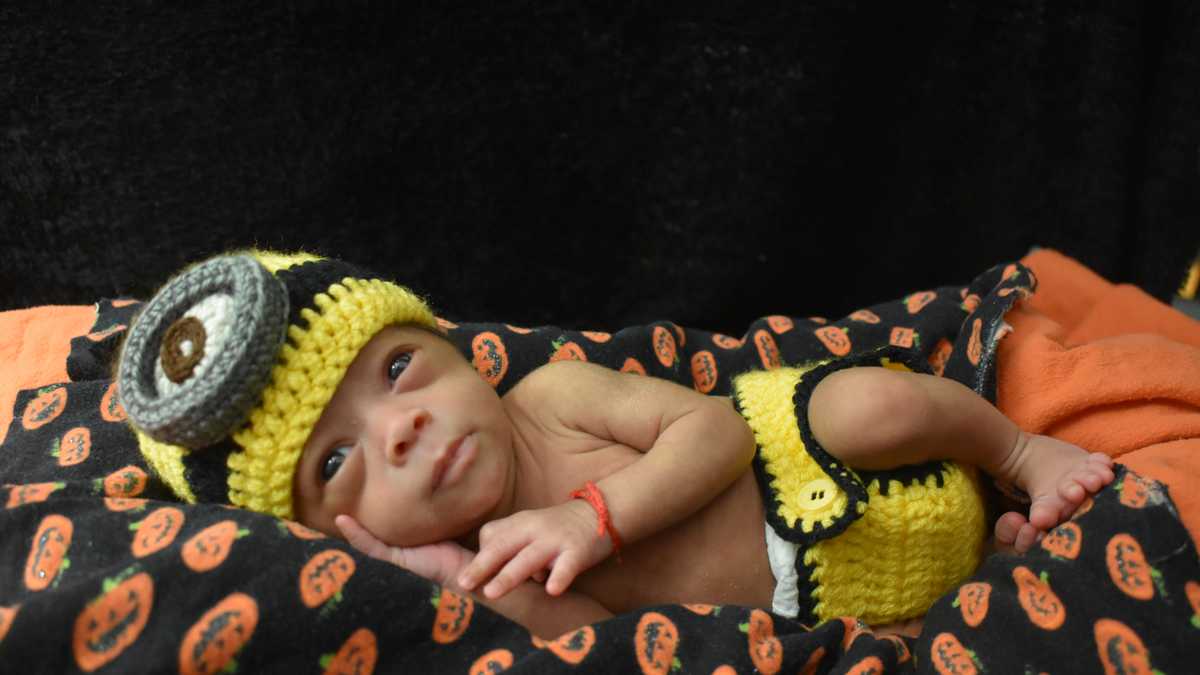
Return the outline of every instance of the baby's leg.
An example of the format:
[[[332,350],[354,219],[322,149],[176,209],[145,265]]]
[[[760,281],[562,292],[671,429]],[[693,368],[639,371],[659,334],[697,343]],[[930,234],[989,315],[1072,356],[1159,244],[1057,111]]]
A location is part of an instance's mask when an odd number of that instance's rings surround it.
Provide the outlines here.
[[[868,367],[834,371],[815,386],[808,408],[808,420],[814,436],[828,452],[854,468],[879,470],[940,459],[975,465],[994,476],[1025,491],[1032,500],[1028,522],[1036,534],[1064,521],[1085,498],[1112,480],[1111,459],[1049,437],[1025,434],[985,399],[955,381],[923,374]],[[1027,539],[1014,536],[1010,544],[1025,544]]]

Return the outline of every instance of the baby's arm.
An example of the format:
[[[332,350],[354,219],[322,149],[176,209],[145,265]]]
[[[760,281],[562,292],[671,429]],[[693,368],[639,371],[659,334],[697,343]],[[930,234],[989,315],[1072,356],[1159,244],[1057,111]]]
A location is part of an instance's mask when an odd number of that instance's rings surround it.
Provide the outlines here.
[[[960,383],[936,376],[867,367],[836,371],[817,384],[810,400],[807,417],[815,439],[830,453],[855,469],[883,469],[940,459],[953,460],[973,465],[1024,490],[1032,498],[1028,527],[1016,540],[1017,550],[1027,549],[1037,531],[1043,531],[1065,520],[1088,494],[1095,492],[1112,480],[1111,459],[1053,438],[1023,432],[991,404]],[[1011,518],[998,525],[997,534],[1016,538]]]
[[[492,599],[475,597],[495,611],[522,625],[533,634],[545,639],[552,639],[581,626],[609,618],[614,615],[593,599],[580,593],[568,591],[556,596],[547,595],[541,585],[526,580],[502,598]],[[474,557],[475,553],[452,541],[448,541],[416,547],[400,547],[388,546],[376,538],[349,516],[339,515],[335,523],[353,546],[370,556],[399,566],[456,592],[470,593],[456,584],[456,577]]]
[[[637,460],[605,476],[581,476],[571,479],[577,488],[590,478],[597,483],[611,517],[612,527],[628,545],[688,517],[719,494],[748,468],[756,446],[751,430],[727,399],[705,396],[693,390],[665,380],[620,373],[588,363],[561,362],[542,368],[511,392],[520,408],[543,414],[567,431],[618,443],[643,453]],[[552,568],[545,589],[552,594],[563,592],[576,576],[606,558],[612,551],[611,537],[597,537],[597,514],[583,500],[571,500],[549,508],[523,512],[486,524],[480,531],[479,554],[458,581],[468,589],[491,577],[483,593],[494,599],[546,567]]]

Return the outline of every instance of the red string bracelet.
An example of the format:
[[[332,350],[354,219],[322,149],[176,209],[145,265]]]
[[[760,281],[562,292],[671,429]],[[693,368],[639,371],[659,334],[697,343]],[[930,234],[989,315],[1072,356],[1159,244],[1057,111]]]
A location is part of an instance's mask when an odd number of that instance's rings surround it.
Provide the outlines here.
[[[584,500],[596,511],[598,518],[597,536],[602,537],[607,533],[612,541],[615,556],[618,562],[621,562],[620,552],[621,546],[621,540],[612,523],[610,515],[602,493],[596,484],[588,480],[582,488],[569,494],[572,499],[578,498]]]

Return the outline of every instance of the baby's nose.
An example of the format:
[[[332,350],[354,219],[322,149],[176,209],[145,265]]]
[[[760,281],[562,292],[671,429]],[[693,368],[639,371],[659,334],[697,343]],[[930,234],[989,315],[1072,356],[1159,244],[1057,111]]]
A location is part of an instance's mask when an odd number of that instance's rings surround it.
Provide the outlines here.
[[[387,460],[395,464],[403,464],[407,457],[408,452],[418,440],[422,431],[431,419],[429,412],[419,408],[404,411],[392,417],[389,422],[384,440],[384,449]]]

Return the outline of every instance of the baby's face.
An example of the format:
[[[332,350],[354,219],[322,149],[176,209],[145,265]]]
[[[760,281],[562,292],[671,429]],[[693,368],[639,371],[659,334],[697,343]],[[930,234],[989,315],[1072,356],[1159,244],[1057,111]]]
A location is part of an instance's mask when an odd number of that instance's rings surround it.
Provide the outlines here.
[[[294,478],[294,505],[297,518],[305,524],[336,536],[335,515],[350,514],[371,533],[388,544],[410,546],[456,538],[479,527],[498,503],[510,477],[513,455],[511,423],[496,393],[450,343],[428,331],[410,326],[384,328],[359,352],[307,440]]]

